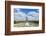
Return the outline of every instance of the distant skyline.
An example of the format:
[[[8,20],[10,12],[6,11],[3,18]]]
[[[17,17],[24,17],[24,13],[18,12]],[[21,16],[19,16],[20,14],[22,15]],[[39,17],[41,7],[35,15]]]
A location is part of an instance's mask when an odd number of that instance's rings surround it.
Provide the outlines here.
[[[21,8],[14,8],[14,16],[16,21],[21,21],[21,20],[25,21],[27,16],[28,20],[39,20],[39,9],[33,9]]]

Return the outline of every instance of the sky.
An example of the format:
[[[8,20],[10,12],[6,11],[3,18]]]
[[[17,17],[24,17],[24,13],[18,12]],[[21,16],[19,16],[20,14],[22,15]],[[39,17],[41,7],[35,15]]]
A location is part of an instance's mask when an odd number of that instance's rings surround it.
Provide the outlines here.
[[[14,8],[14,16],[16,21],[25,21],[26,20],[26,16],[27,17],[29,21],[36,20],[40,19],[39,18],[39,9],[34,9],[22,8]]]
[[[33,11],[37,13],[39,13],[39,10],[38,12],[39,9],[32,9],[20,8],[15,9],[14,7],[14,12],[19,12],[17,11],[24,12],[26,14]]]

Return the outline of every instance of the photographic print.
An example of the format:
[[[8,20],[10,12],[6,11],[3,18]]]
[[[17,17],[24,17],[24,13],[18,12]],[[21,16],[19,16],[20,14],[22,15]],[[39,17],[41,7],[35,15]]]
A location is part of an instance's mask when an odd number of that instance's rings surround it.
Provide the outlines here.
[[[14,27],[38,27],[39,25],[39,9],[34,9],[30,8],[32,9],[26,8],[14,8]]]
[[[29,34],[40,33],[44,33],[45,31],[45,14],[44,16],[45,12],[44,14],[45,10],[44,3],[40,3],[30,2],[25,2],[13,1],[5,1],[5,34],[8,35],[12,35],[25,34]]]

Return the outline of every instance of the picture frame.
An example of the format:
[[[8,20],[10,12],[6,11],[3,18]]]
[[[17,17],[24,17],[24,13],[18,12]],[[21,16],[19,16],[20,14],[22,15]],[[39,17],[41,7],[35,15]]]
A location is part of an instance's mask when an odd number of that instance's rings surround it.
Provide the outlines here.
[[[39,3],[37,2],[37,3],[36,2],[5,1],[5,35],[18,35],[18,34],[35,34],[35,33],[44,33],[45,32],[45,4],[44,3]],[[22,16],[19,18],[19,16],[16,16],[16,14],[20,13],[21,10],[21,14],[23,14],[23,15],[21,15],[19,14],[19,15]],[[22,25],[20,26],[20,25],[18,25],[20,22]],[[31,27],[31,22],[33,25],[32,25],[33,27]],[[37,19],[35,16],[37,14]],[[33,14],[34,13],[34,15],[31,15],[31,13]],[[12,26],[15,24],[15,27]],[[30,17],[28,13],[30,13]],[[33,23],[35,23],[35,27]],[[15,16],[13,19],[13,16]],[[22,23],[25,23],[25,24],[22,24]],[[24,14],[26,14],[25,16]],[[34,18],[32,16],[34,16]],[[14,20],[16,21],[14,22]],[[27,22],[25,23],[25,21]],[[36,24],[38,24],[37,26]],[[18,12],[18,13],[15,13]],[[14,31],[13,28],[14,28]],[[13,9],[15,9],[13,10]],[[29,12],[29,11],[31,11]],[[26,17],[24,18],[24,17]],[[27,20],[27,19],[29,19]],[[21,21],[19,22],[19,21]],[[25,25],[23,26],[23,25]],[[28,26],[28,25],[30,25]],[[39,27],[39,26],[41,26]],[[27,11],[28,11],[28,12]],[[14,13],[13,12],[14,12]],[[22,13],[23,12],[23,13]],[[33,13],[32,12],[33,12]],[[24,15],[24,16],[23,15]],[[27,15],[27,16],[26,15]],[[18,18],[17,17],[18,17]],[[30,18],[31,17],[31,18]],[[19,18],[19,19],[18,18]],[[22,18],[23,18],[23,19]],[[29,18],[30,18],[30,19]],[[35,18],[35,19],[34,18]],[[33,21],[32,21],[33,20]]]

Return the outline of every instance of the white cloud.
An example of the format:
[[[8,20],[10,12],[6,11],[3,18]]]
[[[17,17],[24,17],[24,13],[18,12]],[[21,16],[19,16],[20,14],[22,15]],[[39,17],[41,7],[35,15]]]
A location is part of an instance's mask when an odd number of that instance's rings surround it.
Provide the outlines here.
[[[28,20],[31,21],[35,21],[39,20],[39,13],[33,12],[29,12],[28,15]]]
[[[32,11],[30,12],[26,15],[25,13],[21,12],[20,13],[20,9],[15,9],[18,11],[14,13],[16,15],[14,17],[16,21],[25,21],[26,20],[26,16],[27,17],[29,21],[35,21],[39,20],[39,13],[33,12]]]
[[[26,19],[26,14],[21,12],[19,12],[15,13],[15,17],[14,15],[16,21],[25,21]]]

